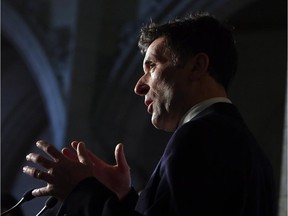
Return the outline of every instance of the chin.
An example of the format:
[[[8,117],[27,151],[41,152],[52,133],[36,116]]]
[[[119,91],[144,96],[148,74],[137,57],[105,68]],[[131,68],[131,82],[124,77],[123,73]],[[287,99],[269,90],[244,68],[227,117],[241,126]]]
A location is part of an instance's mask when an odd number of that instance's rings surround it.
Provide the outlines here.
[[[168,132],[174,132],[177,128],[178,127],[173,124],[166,123],[168,122],[164,120],[161,121],[159,118],[156,118],[152,116],[151,123],[152,121],[153,126],[157,129],[162,130]]]

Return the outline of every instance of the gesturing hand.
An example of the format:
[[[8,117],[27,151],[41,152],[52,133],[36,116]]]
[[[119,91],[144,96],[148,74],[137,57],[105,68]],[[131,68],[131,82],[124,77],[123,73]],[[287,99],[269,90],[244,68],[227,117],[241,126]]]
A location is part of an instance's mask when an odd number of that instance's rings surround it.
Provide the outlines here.
[[[93,167],[93,176],[97,179],[103,184],[117,195],[120,200],[129,192],[131,184],[130,168],[129,167],[126,160],[123,147],[123,144],[118,144],[115,148],[115,155],[116,165],[111,165],[106,163],[95,155],[85,147],[85,151],[90,159],[90,163]],[[80,161],[82,163],[88,163],[82,160],[79,154],[77,153],[77,155],[69,150],[67,147],[62,150],[62,154],[71,159],[76,161]],[[78,149],[81,142],[74,141],[70,145],[78,152]]]
[[[80,161],[73,160],[63,155],[53,146],[42,140],[36,142],[36,146],[50,156],[51,160],[48,159],[39,154],[31,153],[26,156],[26,160],[30,161],[43,167],[46,171],[41,171],[33,167],[27,166],[23,167],[23,172],[33,177],[47,182],[47,186],[45,187],[34,189],[32,193],[35,196],[44,196],[51,195],[56,197],[61,200],[65,198],[80,181],[90,176],[93,176],[93,171],[94,169],[91,161],[86,153],[86,149],[83,142],[79,142],[76,149],[77,155]]]

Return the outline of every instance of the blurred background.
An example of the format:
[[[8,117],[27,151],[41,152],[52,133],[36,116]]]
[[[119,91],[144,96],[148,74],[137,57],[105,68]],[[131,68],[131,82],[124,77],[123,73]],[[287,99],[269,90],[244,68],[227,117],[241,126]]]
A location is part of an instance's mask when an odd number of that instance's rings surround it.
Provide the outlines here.
[[[274,168],[279,202],[279,216],[287,215],[287,124],[286,120],[287,58],[287,4],[286,0],[162,0],[129,0],[123,1],[97,0],[1,0],[1,7],[1,192],[11,194],[18,200],[27,189],[46,185],[22,173],[22,166],[29,164],[24,157],[30,152],[35,152],[35,142],[40,138],[56,145],[59,150],[74,140],[83,140],[94,153],[110,163],[114,163],[114,146],[123,141],[128,161],[132,171],[133,184],[138,191],[143,188],[161,155],[167,141],[171,134],[157,130],[151,124],[142,98],[133,93],[134,85],[142,73],[142,57],[137,48],[137,38],[140,27],[151,20],[163,22],[177,16],[181,16],[189,12],[206,11],[235,26],[235,36],[239,53],[239,69],[228,95],[238,107],[251,130],[270,159]],[[35,215],[42,207],[47,197],[35,199],[21,206],[25,216]],[[50,215],[57,214],[52,211]]]

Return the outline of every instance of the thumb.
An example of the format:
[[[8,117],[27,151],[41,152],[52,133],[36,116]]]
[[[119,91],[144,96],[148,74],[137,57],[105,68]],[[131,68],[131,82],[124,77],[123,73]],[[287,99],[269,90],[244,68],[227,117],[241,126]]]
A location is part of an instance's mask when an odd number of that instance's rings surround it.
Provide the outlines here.
[[[124,148],[122,143],[120,143],[116,146],[115,151],[115,159],[117,164],[119,168],[124,169],[129,169],[129,168],[124,152]]]
[[[85,143],[83,142],[79,142],[78,146],[77,147],[77,154],[79,162],[86,165],[90,165],[92,164],[91,160],[90,160],[86,150]]]

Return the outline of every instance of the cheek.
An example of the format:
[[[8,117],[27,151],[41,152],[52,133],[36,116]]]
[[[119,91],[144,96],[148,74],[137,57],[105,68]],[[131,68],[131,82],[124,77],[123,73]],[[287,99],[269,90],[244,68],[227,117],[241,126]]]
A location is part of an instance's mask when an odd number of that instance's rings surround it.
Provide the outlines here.
[[[160,92],[165,91],[163,90],[167,89],[170,84],[169,83],[169,78],[167,76],[167,70],[158,70],[160,71],[155,71],[155,72],[151,74],[151,87],[155,89],[155,91]]]
[[[174,92],[172,87],[170,86],[165,86],[163,89],[163,104],[165,107],[165,108],[168,112],[171,111],[171,107],[174,105],[172,105],[174,97]]]
[[[150,84],[151,88],[156,95],[161,96],[162,96],[165,91],[166,88],[167,90],[167,85],[165,81],[160,78],[162,77],[154,75],[152,76],[151,77],[151,82]]]
[[[160,103],[166,107],[168,107],[170,104],[173,97],[174,88],[175,84],[175,77],[172,77],[174,70],[169,70],[166,68],[165,70],[161,70],[161,73],[157,72],[151,74],[151,80],[150,86],[156,100]]]
[[[155,83],[154,88],[155,95],[157,99],[158,102],[164,106],[165,106],[166,110],[168,110],[170,105],[173,98],[174,93],[173,90],[173,84],[169,83],[166,82],[162,80],[163,81]]]

